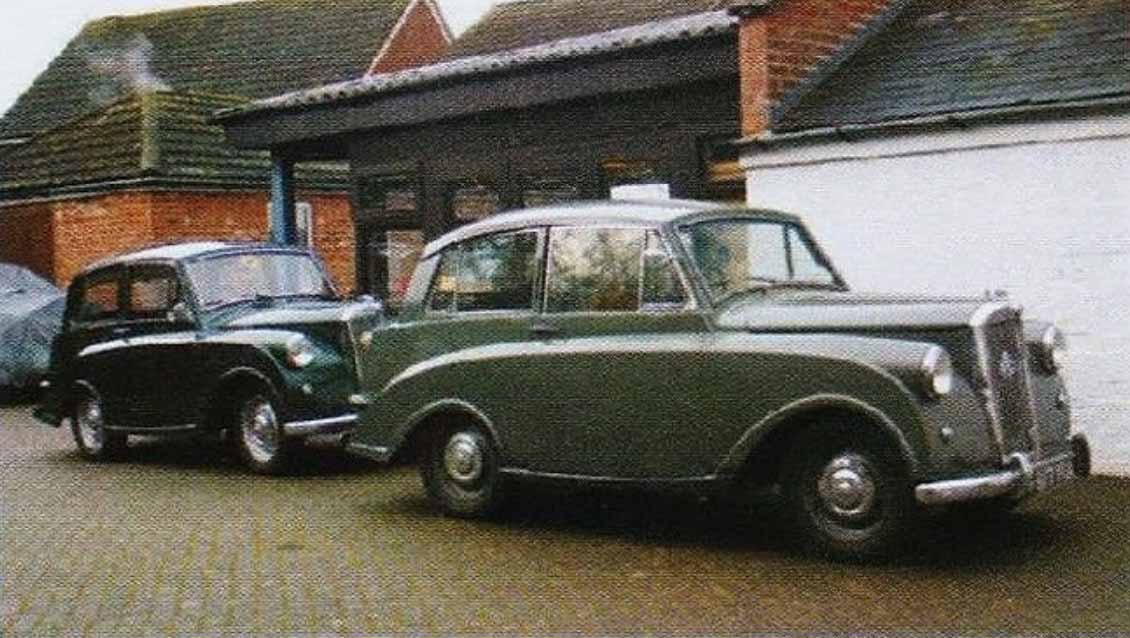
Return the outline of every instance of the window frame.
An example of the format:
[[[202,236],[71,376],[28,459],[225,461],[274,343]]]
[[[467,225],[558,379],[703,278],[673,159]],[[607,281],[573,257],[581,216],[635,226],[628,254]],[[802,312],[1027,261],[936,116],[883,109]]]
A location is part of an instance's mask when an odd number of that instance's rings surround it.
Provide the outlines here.
[[[545,227],[528,227],[530,228],[512,229],[475,236],[448,247],[433,257],[436,263],[423,305],[425,316],[440,318],[498,316],[518,314],[536,315],[539,311],[539,301],[542,297],[542,290],[545,279],[545,259],[547,248],[547,235]],[[449,309],[435,309],[432,304],[436,293],[436,288],[443,270],[444,260],[451,255],[462,252],[466,245],[491,238],[523,234],[533,234],[537,240],[534,257],[535,263],[535,273],[532,284],[531,303],[529,308],[474,310],[460,311],[457,306],[458,292],[454,293]],[[458,271],[455,276],[458,282]]]
[[[794,228],[802,243],[809,249],[819,265],[825,268],[832,274],[833,280],[829,285],[844,291],[850,290],[850,288],[823,248],[806,225],[798,221],[773,219],[753,216],[737,216],[722,216],[696,220],[675,225],[672,232],[676,244],[687,261],[686,266],[694,275],[696,281],[701,287],[702,298],[706,307],[717,307],[718,301],[705,276],[691,247],[686,241],[687,233],[697,225],[725,222],[755,222],[780,224],[784,226],[786,235],[790,227]]]
[[[163,262],[138,262],[129,264],[125,271],[124,284],[124,290],[126,301],[123,316],[124,321],[132,323],[169,323],[168,314],[175,308],[178,303],[188,303],[186,298],[187,288],[182,279],[180,269],[174,264]],[[134,272],[165,270],[171,274],[171,278],[174,283],[174,300],[171,306],[161,311],[142,314],[136,313],[134,306],[134,297],[133,292]]]
[[[564,224],[547,227],[542,265],[542,283],[541,300],[539,312],[548,317],[589,316],[632,316],[637,315],[658,316],[697,311],[698,305],[690,281],[683,269],[678,256],[662,227],[638,224]],[[549,292],[550,286],[549,259],[552,242],[552,232],[559,229],[608,230],[628,230],[640,232],[643,236],[643,249],[640,254],[640,271],[637,286],[637,307],[633,310],[574,310],[555,312],[549,310]],[[653,232],[657,234],[682,289],[685,302],[680,306],[669,304],[644,304],[643,300],[647,253],[647,236]]]
[[[124,276],[126,269],[123,264],[112,264],[84,274],[78,282],[73,308],[70,302],[66,313],[66,322],[78,329],[121,322],[125,315],[125,308],[128,301],[124,289]],[[92,318],[85,318],[81,310],[86,302],[86,295],[93,281],[99,284],[111,281],[117,282],[117,307],[112,313],[104,313]]]

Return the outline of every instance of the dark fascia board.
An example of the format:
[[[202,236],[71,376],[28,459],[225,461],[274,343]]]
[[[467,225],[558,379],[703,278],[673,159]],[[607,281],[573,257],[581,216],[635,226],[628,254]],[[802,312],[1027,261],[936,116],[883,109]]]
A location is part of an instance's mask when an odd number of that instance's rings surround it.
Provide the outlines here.
[[[348,101],[310,105],[285,110],[229,115],[222,120],[229,139],[236,147],[244,149],[278,149],[311,141],[384,128],[400,128],[496,111],[516,110],[580,99],[661,88],[729,76],[737,77],[737,42],[733,32],[712,37],[660,45],[644,50],[633,50],[607,56],[554,62],[522,68],[510,73],[476,76],[402,92],[359,97]],[[340,158],[345,160],[347,150],[341,146]]]
[[[877,138],[916,134],[946,130],[960,130],[982,125],[1043,122],[1067,118],[1130,112],[1130,93],[1042,104],[1028,104],[975,110],[872,123],[847,125],[780,133],[770,132],[735,140],[734,144],[739,150],[770,149],[819,145],[832,141],[851,142]]]

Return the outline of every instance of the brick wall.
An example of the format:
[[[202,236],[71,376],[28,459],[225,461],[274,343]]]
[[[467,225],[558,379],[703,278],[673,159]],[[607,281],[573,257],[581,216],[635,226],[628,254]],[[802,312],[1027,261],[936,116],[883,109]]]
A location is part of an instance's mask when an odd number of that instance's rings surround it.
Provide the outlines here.
[[[56,282],[61,286],[68,284],[75,275],[90,263],[99,259],[152,243],[151,195],[147,193],[125,192],[90,198],[56,202],[52,204],[54,232],[54,273]]]
[[[394,72],[431,63],[437,60],[447,52],[450,44],[443,26],[427,0],[422,0],[412,4],[401,28],[392,35],[393,39],[381,56],[377,58],[369,72],[373,74]]]
[[[267,194],[254,192],[125,192],[83,197],[67,200],[0,206],[0,261],[20,264],[65,287],[78,272],[93,261],[153,244],[205,239],[261,241],[267,238]],[[311,203],[314,211],[315,249],[325,261],[332,277],[343,292],[355,289],[355,240],[349,196],[341,194],[299,193],[298,200]]]
[[[230,193],[203,192],[199,193],[163,192],[154,195],[153,220],[154,241],[164,242],[209,239],[252,241],[265,241],[268,235],[267,211],[269,196],[262,192]],[[337,286],[345,293],[355,289],[355,241],[350,198],[344,194],[300,193],[296,196],[298,201],[311,203],[313,209],[315,250],[325,262]]]
[[[48,280],[55,280],[53,255],[54,235],[53,214],[49,203],[33,203],[19,206],[0,207],[0,262],[21,264]]]
[[[782,0],[764,8],[760,6],[737,6],[734,10],[741,18],[739,49],[743,107],[743,135],[754,135],[765,131],[770,124],[769,114],[773,104],[804,79],[823,61],[833,54],[889,6],[892,0]]]

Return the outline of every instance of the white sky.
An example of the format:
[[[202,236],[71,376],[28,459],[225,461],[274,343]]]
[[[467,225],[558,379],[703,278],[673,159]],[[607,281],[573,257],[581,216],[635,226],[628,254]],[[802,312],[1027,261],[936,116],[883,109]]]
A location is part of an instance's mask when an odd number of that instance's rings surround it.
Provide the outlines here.
[[[7,111],[19,96],[61,51],[87,21],[105,16],[144,13],[170,8],[211,4],[225,4],[232,0],[0,0],[0,45],[4,46],[0,60],[0,113]],[[459,33],[477,19],[492,4],[492,0],[437,0],[453,30]],[[334,0],[310,0],[314,2],[331,2]]]

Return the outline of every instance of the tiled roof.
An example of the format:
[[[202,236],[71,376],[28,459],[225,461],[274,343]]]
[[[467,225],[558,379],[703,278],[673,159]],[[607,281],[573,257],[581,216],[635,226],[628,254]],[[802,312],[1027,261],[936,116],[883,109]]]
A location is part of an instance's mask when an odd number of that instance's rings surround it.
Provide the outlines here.
[[[259,98],[340,81],[364,74],[410,0],[256,0],[225,5],[208,6],[136,16],[106,18],[89,23],[0,121],[0,139],[26,136],[101,108],[136,89],[160,89]]]
[[[220,117],[238,116],[255,112],[287,109],[328,103],[414,88],[445,81],[502,72],[569,59],[613,53],[672,42],[691,40],[734,33],[738,20],[724,11],[720,10],[649,22],[628,27],[560,40],[524,48],[461,58],[390,74],[375,75],[257,101],[222,113]]]
[[[260,152],[235,150],[225,139],[223,129],[208,120],[215,111],[239,104],[239,99],[187,93],[155,92],[128,96],[99,111],[40,134],[5,155],[0,163],[0,190],[6,197],[47,194],[62,191],[104,189],[116,183],[131,183],[145,179],[167,185],[248,186],[266,186],[269,174],[269,155]],[[347,176],[343,169],[324,165],[303,165],[298,172],[299,183],[307,187],[345,189]]]
[[[654,21],[723,9],[732,3],[728,0],[525,0],[519,2],[496,3],[483,18],[456,40],[448,57],[455,58],[529,47],[558,40],[627,27]]]
[[[1028,105],[1052,104],[1130,94],[1130,3],[1125,0],[914,0],[886,30],[875,36],[826,81],[791,110],[775,126],[776,133],[881,123],[931,116]]]

